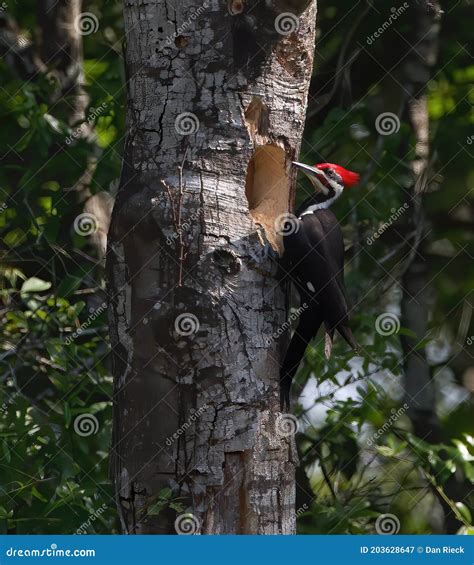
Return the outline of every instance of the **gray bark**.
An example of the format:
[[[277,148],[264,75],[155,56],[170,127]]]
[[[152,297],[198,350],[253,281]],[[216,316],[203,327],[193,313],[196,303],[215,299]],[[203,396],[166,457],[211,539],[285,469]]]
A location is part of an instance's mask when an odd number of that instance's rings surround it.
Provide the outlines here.
[[[107,271],[111,301],[109,310],[115,385],[114,432],[111,473],[115,481],[118,507],[124,533],[166,533],[180,530],[180,516],[174,528],[176,513],[167,507],[157,514],[153,506],[163,488],[172,488],[172,499],[181,497],[193,519],[183,526],[203,534],[229,533],[295,533],[295,468],[297,461],[293,437],[279,411],[278,379],[281,349],[275,333],[285,320],[284,297],[276,279],[276,259],[281,239],[275,231],[275,219],[289,209],[294,193],[294,180],[289,163],[298,156],[305,117],[307,93],[312,70],[316,5],[309,1],[241,2],[187,0],[182,2],[125,0],[126,62],[128,77],[128,132],[121,181],[110,228]],[[276,19],[283,26],[286,11],[294,14],[285,21],[299,28],[286,35],[276,32]]]

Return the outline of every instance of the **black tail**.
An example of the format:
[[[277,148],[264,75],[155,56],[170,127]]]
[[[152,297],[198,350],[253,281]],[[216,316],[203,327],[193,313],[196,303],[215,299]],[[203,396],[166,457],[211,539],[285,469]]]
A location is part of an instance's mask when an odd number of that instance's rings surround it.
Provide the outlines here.
[[[336,329],[345,340],[351,347],[354,351],[358,352],[360,349],[360,347],[353,335],[352,331],[349,326],[345,326],[341,325],[336,327]]]
[[[312,339],[317,333],[322,322],[319,304],[305,310],[302,314],[297,328],[290,342],[281,368],[280,377],[280,406],[282,412],[288,412],[290,408],[290,393],[292,381],[308,345]]]

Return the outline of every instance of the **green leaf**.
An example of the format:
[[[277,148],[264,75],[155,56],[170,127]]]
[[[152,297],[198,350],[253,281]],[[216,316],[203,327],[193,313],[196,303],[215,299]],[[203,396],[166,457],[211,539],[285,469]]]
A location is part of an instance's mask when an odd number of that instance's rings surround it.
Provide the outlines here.
[[[376,446],[376,450],[382,455],[385,457],[392,457],[395,455],[395,451],[393,448],[386,446]]]
[[[468,449],[466,445],[462,442],[460,440],[454,439],[453,442],[457,447],[459,453],[461,457],[464,461],[468,461],[470,462],[474,461],[474,455],[471,454]]]
[[[401,327],[398,332],[400,335],[404,335],[408,337],[416,338],[418,337],[416,333],[413,331],[407,328]]]
[[[3,239],[5,244],[10,247],[14,247],[24,242],[27,236],[24,230],[20,228],[15,228],[7,233]]]
[[[11,462],[11,455],[9,447],[7,442],[4,440],[2,443],[2,447],[4,456],[6,461],[9,463]]]
[[[158,500],[158,501],[148,507],[147,512],[148,515],[153,516],[159,515],[161,511],[165,508],[166,504],[166,501],[160,500]]]
[[[472,521],[471,513],[470,512],[466,505],[461,502],[456,502],[455,505],[460,514],[464,519],[466,522],[471,523]]]
[[[83,281],[83,279],[79,277],[72,275],[66,275],[59,285],[57,291],[57,295],[61,297],[67,297],[69,296],[78,289]]]
[[[21,290],[21,294],[31,293],[38,292],[42,292],[50,289],[52,285],[51,282],[48,282],[36,277],[31,277],[25,281],[22,285]]]
[[[71,410],[68,402],[65,402],[64,405],[64,412],[65,422],[66,428],[69,428],[71,420]]]
[[[159,497],[164,499],[168,499],[171,497],[172,493],[172,492],[171,488],[167,487],[164,488],[159,491]]]
[[[48,502],[48,499],[43,496],[37,489],[37,488],[33,486],[31,490],[31,494],[36,498],[42,502]]]

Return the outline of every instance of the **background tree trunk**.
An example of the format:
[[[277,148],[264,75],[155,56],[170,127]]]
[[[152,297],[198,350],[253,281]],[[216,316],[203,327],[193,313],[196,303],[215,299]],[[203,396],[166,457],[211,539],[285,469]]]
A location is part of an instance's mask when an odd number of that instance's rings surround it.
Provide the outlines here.
[[[426,338],[433,299],[428,264],[423,252],[430,240],[431,228],[427,225],[423,207],[423,194],[430,190],[433,174],[430,160],[429,119],[426,86],[431,76],[431,70],[437,58],[439,35],[439,7],[437,3],[425,2],[415,5],[416,14],[412,36],[413,48],[401,69],[401,76],[405,97],[405,110],[416,142],[414,159],[411,164],[414,178],[413,195],[411,205],[412,214],[411,221],[407,226],[409,230],[416,230],[416,236],[408,256],[409,260],[402,278],[402,325],[413,332],[413,337],[402,336],[405,369],[404,376],[405,400],[409,407],[408,413],[413,423],[415,433],[427,441],[439,441],[439,425],[435,409],[435,391],[430,368],[426,359],[425,348],[417,349],[417,345]]]
[[[73,129],[75,138],[87,139],[92,142],[95,138],[94,125],[90,116],[85,116],[89,103],[89,97],[85,90],[85,75],[83,65],[83,37],[98,30],[100,20],[91,12],[83,12],[82,0],[42,0],[38,5],[37,11],[40,34],[39,41],[39,51],[45,68],[49,69],[49,76],[54,78],[57,83],[53,93],[51,104],[64,106],[68,115],[68,121],[71,126],[81,125]],[[90,159],[84,172],[71,191],[79,203],[84,202],[84,212],[93,215],[97,230],[90,237],[97,257],[101,263],[105,255],[107,234],[113,203],[113,195],[103,190],[92,195],[90,187],[101,152],[96,146],[95,156]]]
[[[408,328],[413,335],[401,335],[404,358],[404,379],[405,401],[415,434],[425,441],[435,444],[443,441],[442,427],[436,409],[436,389],[433,377],[433,370],[428,361],[425,348],[418,345],[429,335],[429,323],[433,313],[435,298],[433,286],[433,277],[426,252],[432,240],[432,226],[427,223],[423,199],[425,193],[430,191],[436,175],[434,171],[434,158],[430,150],[430,126],[426,88],[438,55],[441,11],[437,1],[426,1],[416,5],[412,41],[414,46],[401,69],[401,77],[406,98],[405,110],[415,141],[415,157],[411,164],[414,180],[410,222],[406,226],[417,233],[408,256],[409,260],[401,281],[402,296],[401,309],[403,327]],[[458,532],[460,523],[447,500],[433,487],[434,493],[443,509],[445,532],[451,534]],[[460,499],[463,489],[458,487],[454,474],[445,484],[445,493],[454,500]]]
[[[280,415],[278,387],[280,346],[276,333],[286,318],[284,297],[276,278],[279,240],[274,221],[289,209],[295,189],[289,163],[298,156],[305,117],[307,93],[312,70],[316,6],[314,1],[182,2],[126,0],[124,13],[127,38],[126,61],[128,76],[128,131],[121,182],[109,233],[108,271],[115,386],[114,435],[112,470],[123,531],[130,533],[164,533],[187,530],[208,534],[223,533],[295,533],[295,473],[294,420]],[[191,516],[180,517],[173,528],[176,513],[166,503],[160,512],[160,499],[181,498]]]
[[[67,104],[66,111],[70,125],[74,125],[84,119],[88,101],[88,97],[84,90],[83,51],[82,35],[86,34],[89,26],[94,26],[99,21],[92,20],[88,14],[82,14],[82,0],[40,0],[37,7],[38,33],[34,43],[22,36],[15,20],[9,15],[7,10],[0,10],[0,56],[4,57],[7,64],[17,75],[25,80],[35,80],[40,73],[49,73],[49,77],[55,79],[56,85],[50,102],[56,105],[60,103]]]
[[[65,98],[69,106],[69,122],[72,126],[85,119],[85,113],[88,103],[88,97],[83,89],[84,84],[82,30],[84,25],[94,25],[93,21],[87,22],[87,16],[81,15],[82,5],[82,0],[43,0],[38,3],[38,22],[41,30],[40,45],[41,59],[55,77],[58,83],[56,91],[56,99]]]

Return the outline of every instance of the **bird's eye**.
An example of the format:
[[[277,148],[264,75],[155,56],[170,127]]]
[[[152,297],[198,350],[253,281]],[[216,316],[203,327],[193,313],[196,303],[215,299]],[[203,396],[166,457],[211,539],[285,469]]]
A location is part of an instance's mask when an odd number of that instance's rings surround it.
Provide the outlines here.
[[[331,177],[334,177],[335,175],[335,171],[332,169],[327,169],[327,175]]]

